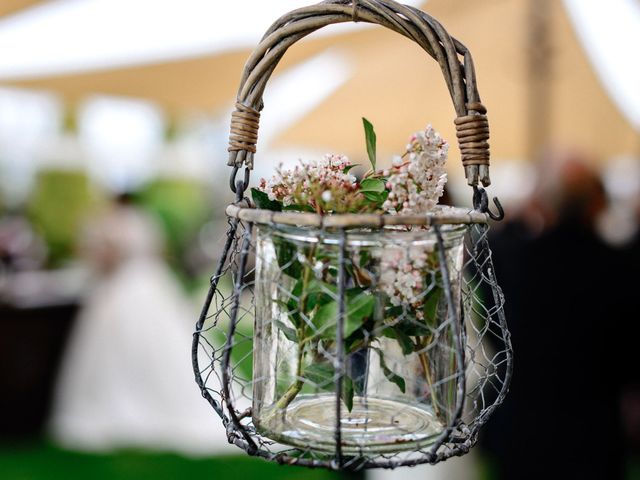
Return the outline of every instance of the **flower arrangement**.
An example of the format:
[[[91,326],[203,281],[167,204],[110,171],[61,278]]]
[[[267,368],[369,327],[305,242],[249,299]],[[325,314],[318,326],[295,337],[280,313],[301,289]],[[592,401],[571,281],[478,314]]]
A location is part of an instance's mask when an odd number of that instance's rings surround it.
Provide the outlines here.
[[[344,329],[344,350],[348,361],[364,355],[399,394],[405,394],[409,379],[398,358],[409,356],[416,358],[421,372],[420,396],[430,401],[435,415],[439,415],[438,389],[434,385],[434,362],[430,357],[436,350],[429,347],[439,334],[438,327],[446,313],[447,303],[443,299],[438,256],[432,240],[417,242],[383,242],[378,247],[352,247],[345,270],[346,284]],[[258,208],[280,211],[314,212],[323,215],[346,213],[423,214],[433,211],[442,195],[446,179],[444,169],[449,145],[431,126],[411,136],[403,155],[394,158],[390,169],[376,169],[376,134],[370,122],[363,118],[367,151],[371,167],[359,178],[353,174],[354,165],[345,155],[327,154],[321,160],[298,164],[290,169],[279,167],[272,179],[262,179],[258,187],[252,190],[252,198]],[[264,296],[267,303],[260,311],[269,317],[276,336],[284,337],[296,353],[291,365],[277,371],[275,408],[283,412],[305,388],[333,391],[335,371],[329,352],[335,351],[337,345],[335,328],[339,308],[337,296],[337,249],[322,242],[299,244],[273,234],[271,239],[280,276],[277,291]],[[352,410],[355,399],[364,394],[363,369],[347,365],[342,391],[342,399],[348,410]],[[388,343],[395,344],[395,354],[389,354]],[[398,227],[400,231],[408,231],[409,227]]]
[[[274,210],[312,211],[320,214],[341,213],[385,212],[392,214],[414,214],[427,213],[433,209],[442,195],[447,178],[444,168],[448,151],[448,144],[429,124],[425,130],[412,135],[404,154],[393,159],[392,168],[382,171],[376,171],[376,135],[371,123],[363,118],[367,148],[371,168],[360,181],[349,172],[356,166],[343,154],[326,154],[322,160],[298,164],[292,169],[284,170],[281,165],[271,180],[261,179],[259,188],[252,190],[253,199],[258,207]]]

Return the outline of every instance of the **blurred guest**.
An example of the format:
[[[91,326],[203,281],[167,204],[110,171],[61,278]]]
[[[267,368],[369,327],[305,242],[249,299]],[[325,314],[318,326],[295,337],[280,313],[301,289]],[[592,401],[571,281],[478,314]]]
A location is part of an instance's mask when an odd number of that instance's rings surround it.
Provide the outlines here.
[[[505,402],[486,427],[482,443],[486,451],[491,454],[500,479],[578,478],[583,479],[617,479],[623,477],[623,446],[618,409],[622,373],[625,367],[620,340],[632,317],[619,315],[622,305],[621,290],[626,279],[616,253],[599,238],[593,226],[607,204],[603,184],[580,152],[567,150],[548,151],[540,172],[540,185],[532,199],[516,216],[506,220],[492,241],[496,271],[507,300],[506,311],[515,353],[515,368],[511,391]]]
[[[625,266],[624,273],[618,280],[622,288],[617,313],[622,320],[622,327],[619,332],[620,356],[621,368],[620,373],[622,380],[622,393],[620,403],[624,433],[628,443],[628,453],[636,459],[640,459],[640,368],[638,368],[638,360],[637,351],[640,338],[640,323],[637,319],[638,315],[636,308],[638,277],[640,273],[640,231],[637,230],[631,241],[621,249],[620,264]],[[640,225],[640,195],[636,199],[635,211],[637,221]]]
[[[24,216],[20,214],[15,213],[0,216],[0,272],[9,271],[13,271],[32,270],[40,268],[44,263],[46,256],[46,247],[43,241],[34,231],[32,227]]]
[[[62,367],[51,424],[51,432],[58,442],[69,448],[98,450],[125,447],[138,447],[177,451],[189,454],[210,453],[227,448],[223,428],[214,417],[214,413],[200,395],[194,382],[190,361],[191,336],[195,315],[173,276],[161,258],[162,242],[159,230],[152,220],[123,196],[108,212],[88,226],[83,244],[84,255],[95,269],[98,279],[79,317]]]

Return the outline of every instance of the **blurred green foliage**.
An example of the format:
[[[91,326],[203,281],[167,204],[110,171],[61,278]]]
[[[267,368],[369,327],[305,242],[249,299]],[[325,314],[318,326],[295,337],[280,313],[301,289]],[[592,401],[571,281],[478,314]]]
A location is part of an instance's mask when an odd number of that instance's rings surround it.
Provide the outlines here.
[[[205,188],[202,184],[192,180],[182,179],[156,179],[141,189],[136,196],[139,203],[149,211],[155,214],[160,221],[166,236],[167,246],[167,257],[174,267],[180,268],[184,259],[184,255],[210,214],[211,210]]]
[[[54,267],[59,265],[72,257],[81,227],[89,215],[95,212],[104,202],[104,198],[97,189],[93,186],[85,173],[79,171],[63,170],[43,170],[38,174],[32,196],[27,205],[27,215],[38,233],[42,236],[49,250],[48,265]]]
[[[89,217],[98,213],[109,201],[106,195],[92,183],[84,172],[66,170],[43,170],[38,174],[32,194],[26,206],[26,212],[35,229],[43,238],[48,248],[48,267],[56,267],[73,258],[82,226]],[[211,207],[205,186],[196,180],[179,179],[157,179],[149,183],[136,192],[131,194],[133,201],[158,219],[166,238],[166,257],[174,271],[184,280],[188,280],[190,274],[186,254],[196,240],[201,227],[210,217]]]
[[[133,480],[150,479],[157,480],[227,478],[232,479],[289,480],[336,480],[342,477],[338,474],[324,470],[311,470],[300,467],[285,467],[263,460],[242,455],[192,459],[173,454],[136,451],[125,451],[112,454],[89,454],[63,450],[48,444],[18,447],[13,446],[0,449],[0,477],[4,480],[50,480],[57,479],[72,480],[76,479],[107,480]]]

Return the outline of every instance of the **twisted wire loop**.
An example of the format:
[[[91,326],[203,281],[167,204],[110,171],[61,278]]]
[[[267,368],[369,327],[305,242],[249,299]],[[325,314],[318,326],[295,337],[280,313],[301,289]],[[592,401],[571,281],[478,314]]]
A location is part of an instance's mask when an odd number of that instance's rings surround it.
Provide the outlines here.
[[[257,110],[240,102],[236,102],[236,107],[232,114],[228,152],[244,152],[245,156],[230,156],[229,166],[241,167],[243,160],[248,169],[253,169],[253,153],[255,155],[258,136],[260,112]]]
[[[453,102],[457,118],[456,122],[466,176],[470,185],[477,185],[479,181],[485,186],[490,185],[488,159],[488,123],[477,88],[474,64],[470,52],[461,42],[450,36],[438,21],[415,7],[403,5],[392,0],[327,0],[318,4],[294,10],[277,20],[267,31],[259,44],[245,64],[237,96],[237,109],[233,116],[228,165],[235,167],[247,166],[252,169],[258,128],[258,113],[262,108],[262,97],[268,81],[279,62],[290,46],[315,31],[328,25],[347,22],[364,22],[381,25],[406,37],[420,46],[424,51],[438,62]]]
[[[485,186],[490,182],[486,168],[489,164],[490,159],[489,140],[490,135],[488,119],[486,115],[487,110],[479,101],[467,104],[469,114],[457,117],[454,121],[456,128],[456,132],[461,155],[461,159],[466,172],[470,172],[471,176],[477,174]],[[470,178],[468,173],[467,178],[470,185],[477,185],[477,178]],[[476,171],[472,171],[468,168],[472,166],[480,166]],[[485,171],[487,176],[485,179]]]

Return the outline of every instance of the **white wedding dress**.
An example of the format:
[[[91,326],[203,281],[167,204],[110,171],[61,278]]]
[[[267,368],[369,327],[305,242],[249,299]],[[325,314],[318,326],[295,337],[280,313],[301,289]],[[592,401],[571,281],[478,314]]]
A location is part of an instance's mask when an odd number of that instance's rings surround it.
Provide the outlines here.
[[[202,397],[195,383],[190,360],[192,332],[197,313],[185,297],[175,279],[159,255],[159,231],[150,219],[132,207],[119,205],[88,229],[86,249],[89,258],[102,272],[77,319],[61,369],[49,430],[55,440],[67,448],[86,450],[106,450],[118,448],[142,448],[174,451],[189,455],[236,452],[226,441],[224,430],[216,414]]]

